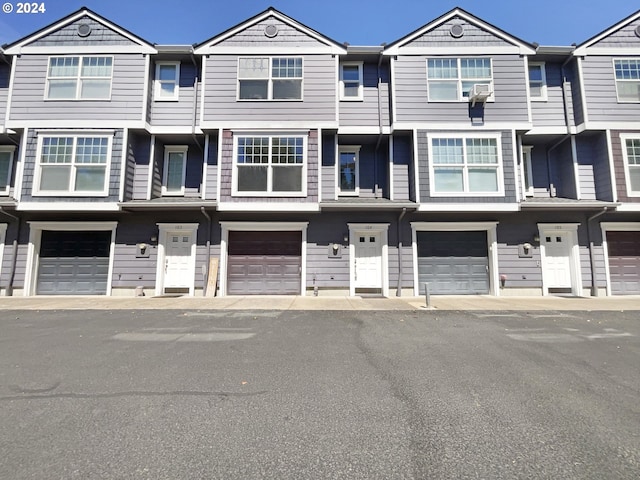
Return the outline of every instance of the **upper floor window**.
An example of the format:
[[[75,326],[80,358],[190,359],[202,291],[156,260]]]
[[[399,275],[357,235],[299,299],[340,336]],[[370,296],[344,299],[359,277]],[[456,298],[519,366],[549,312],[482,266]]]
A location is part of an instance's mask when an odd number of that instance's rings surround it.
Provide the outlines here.
[[[104,136],[85,137],[75,136],[58,137],[54,136],[45,136],[40,139],[38,150],[38,158],[34,193],[44,195],[106,195],[110,153],[112,137]]]
[[[186,165],[188,146],[165,146],[164,166],[162,190],[162,195],[184,195],[185,191],[185,185]]]
[[[614,66],[618,101],[625,102],[640,102],[640,59],[614,59]]]
[[[547,100],[547,90],[545,68],[545,63],[529,63],[528,70],[530,96],[532,100]]]
[[[493,91],[492,67],[490,58],[429,58],[427,62],[428,98],[431,101],[464,101],[468,99],[470,92],[475,84],[484,84],[489,85],[489,90]]]
[[[159,101],[166,101],[177,100],[179,96],[179,88],[180,66],[180,62],[158,62],[156,65],[156,72],[154,86],[154,100]]]
[[[304,195],[306,190],[305,174],[306,138],[301,136],[242,136],[235,139],[235,156],[233,194],[253,195],[296,196]]]
[[[339,195],[359,195],[359,156],[360,146],[339,146]]]
[[[63,57],[50,57],[48,67],[47,80],[46,99],[57,100],[102,100],[109,99],[111,94],[112,71],[113,57],[65,56]]]
[[[492,195],[502,194],[503,189],[501,177],[501,155],[498,146],[498,136],[487,137],[435,136],[429,138],[430,152],[430,164],[429,162],[432,195]]]
[[[624,135],[622,136],[623,146],[623,156],[625,165],[625,169],[627,188],[627,194],[630,196],[640,196],[640,136],[630,137]]]
[[[0,194],[5,195],[9,193],[11,171],[12,171],[13,158],[15,147],[11,146],[0,146]]]
[[[301,57],[244,57],[238,59],[238,99],[243,100],[302,100],[303,62]]]
[[[340,100],[363,100],[363,62],[352,62],[350,63],[342,63],[340,66]]]

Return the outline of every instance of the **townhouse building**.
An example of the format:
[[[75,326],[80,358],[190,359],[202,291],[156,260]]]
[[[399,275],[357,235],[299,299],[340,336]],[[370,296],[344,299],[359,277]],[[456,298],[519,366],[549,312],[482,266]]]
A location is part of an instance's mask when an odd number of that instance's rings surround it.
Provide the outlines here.
[[[339,43],[272,8],[196,45],[156,45],[88,9],[83,8],[48,26],[1,48],[0,57],[0,293],[6,295],[274,295],[419,295],[426,284],[432,294],[549,295],[605,295],[640,294],[640,11],[577,46],[546,47],[528,43],[457,7],[388,45],[356,46]]]

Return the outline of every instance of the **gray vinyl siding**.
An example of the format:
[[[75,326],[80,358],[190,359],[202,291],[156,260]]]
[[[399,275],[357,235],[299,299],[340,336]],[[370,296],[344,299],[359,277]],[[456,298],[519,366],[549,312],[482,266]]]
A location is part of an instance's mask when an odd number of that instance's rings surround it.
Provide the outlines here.
[[[292,25],[281,21],[274,16],[270,16],[236,33],[231,37],[216,44],[222,47],[247,47],[248,52],[253,47],[298,47],[321,46],[323,43],[296,28]],[[274,25],[278,31],[276,36],[271,38],[265,35],[265,27]]]
[[[470,102],[429,102],[427,88],[427,56],[398,56],[395,66],[395,78],[396,118],[398,122],[413,122],[458,123],[470,120]],[[494,93],[495,101],[486,103],[483,110],[484,122],[528,122],[528,115],[525,71],[523,58],[516,55],[496,55],[492,57]],[[476,112],[482,114],[481,107],[477,106]]]
[[[330,55],[303,55],[303,101],[285,101],[263,100],[257,101],[237,100],[237,77],[238,55],[210,55],[206,61],[206,67],[204,95],[204,122],[260,121],[271,122],[290,122],[294,121],[311,123],[336,121],[336,99],[337,91],[336,80],[337,76],[335,59]],[[251,56],[251,52],[248,48],[247,56]],[[295,56],[294,48],[291,54]]]
[[[635,31],[640,25],[640,19],[637,19],[633,22],[631,22],[597,42],[592,45],[592,47],[599,48],[607,47],[608,48],[636,48],[640,47],[640,40]]]
[[[381,140],[378,146],[378,135],[370,135],[368,136],[340,136],[339,141],[339,145],[353,146],[360,146],[359,157],[359,198],[389,198],[388,179],[389,162],[388,153],[389,152],[388,141],[386,137]]]
[[[394,134],[393,139],[393,161],[392,165],[393,171],[393,200],[415,200],[415,194],[412,155],[412,144],[410,135]]]
[[[409,48],[416,47],[477,47],[482,46],[486,47],[507,46],[512,46],[501,38],[477,25],[468,23],[463,18],[455,16],[442,24],[418,37],[405,46]],[[453,25],[462,25],[465,33],[459,38],[453,38],[450,32]]]
[[[221,171],[221,190],[219,193],[219,200],[226,202],[251,202],[296,203],[302,203],[318,202],[318,176],[319,172],[318,149],[318,130],[310,130],[307,140],[306,176],[307,192],[306,197],[251,196],[232,195],[232,171],[235,152],[233,150],[233,132],[226,130],[223,133],[222,146]],[[273,135],[278,135],[278,131],[273,131]]]
[[[0,62],[0,125],[3,125],[5,121],[6,111],[8,99],[8,91],[10,78],[10,74],[11,66],[3,62]]]
[[[205,185],[205,200],[214,200],[218,198],[217,184],[218,176],[218,139],[217,135],[210,135],[209,138],[206,174]]]
[[[152,192],[152,198],[156,198],[162,195],[161,191],[164,173],[165,148],[175,145],[187,145],[187,155],[184,185],[185,189],[184,193],[184,197],[199,198],[201,194],[204,152],[202,148],[204,142],[204,138],[198,138],[200,143],[198,144],[192,139],[186,142],[184,137],[164,137],[160,138],[156,138],[155,151],[155,164]]]
[[[601,132],[591,140],[591,147],[595,156],[594,167],[594,177],[596,193],[596,199],[606,201],[613,201],[612,182],[612,173],[610,167],[607,139],[605,133]]]
[[[509,203],[517,201],[516,190],[516,174],[513,161],[515,152],[512,140],[512,132],[508,131],[501,132],[501,140],[499,144],[502,151],[502,167],[504,186],[504,196],[457,196],[447,197],[443,196],[433,197],[430,194],[429,157],[429,143],[426,130],[418,130],[418,162],[420,197],[420,202],[437,203]],[[471,138],[474,132],[465,132]]]
[[[582,199],[593,199],[611,201],[612,199],[608,157],[606,142],[606,138],[604,133],[589,135],[584,135],[576,137],[576,145],[581,196]]]
[[[585,106],[582,101],[582,88],[579,80],[579,76],[577,68],[577,61],[574,60],[565,66],[565,71],[571,83],[571,90],[567,97],[569,100],[570,110],[573,115],[573,121],[572,125],[576,126],[584,123],[584,112]]]
[[[196,88],[200,83],[196,84],[198,73],[197,67],[192,62],[181,62],[180,66],[179,89],[179,97],[178,101],[153,101],[153,93],[155,90],[153,82],[150,83],[150,95],[152,99],[150,106],[150,123],[155,126],[189,126],[197,124],[199,101],[197,101]],[[155,64],[152,64],[152,75],[155,75]]]
[[[336,135],[323,133],[322,138],[322,156],[323,154],[321,171],[322,179],[322,201],[333,200],[336,196],[336,168],[335,149]]]
[[[128,38],[87,16],[83,16],[77,20],[54,31],[28,44],[31,47],[66,46],[89,46],[98,45],[129,46],[138,45]],[[85,23],[91,27],[91,33],[85,37],[78,36],[78,26]]]
[[[143,121],[142,109],[145,92],[145,61],[143,55],[114,54],[111,99],[98,101],[84,100],[45,100],[46,83],[49,55],[23,55],[15,59],[16,63],[14,85],[11,101],[10,121],[31,121],[35,118],[41,121],[56,121],[63,125],[69,125],[81,121],[103,121],[113,125],[126,121]]]
[[[507,277],[505,287],[512,288],[542,288],[542,278],[540,250],[537,246],[533,249],[531,258],[519,258],[519,246],[527,242],[531,242],[534,235],[539,234],[535,219],[527,218],[516,219],[512,217],[508,220],[501,220],[497,227],[497,237],[499,273]]]
[[[552,182],[556,188],[556,193],[557,197],[577,199],[575,172],[574,169],[571,141],[567,140],[557,148],[550,152],[552,178]]]
[[[613,61],[614,57],[610,56],[588,56],[583,59],[582,69],[584,78],[584,84],[589,122],[636,122],[640,116],[640,103],[618,103]]]
[[[23,177],[22,196],[20,200],[26,202],[38,202],[47,203],[64,201],[65,203],[84,202],[94,202],[98,203],[111,202],[117,202],[119,198],[123,149],[123,130],[119,129],[114,131],[111,147],[110,170],[108,173],[108,194],[106,197],[84,196],[66,196],[62,193],[58,196],[32,196],[37,160],[37,146],[38,140],[35,129],[30,129],[26,141],[26,155],[23,170]],[[82,130],[76,130],[73,134],[82,134]],[[66,130],[59,136],[64,136],[70,132]],[[48,131],[46,135],[57,135],[55,134]],[[88,136],[94,135],[93,131]]]
[[[150,168],[150,138],[147,136],[137,136],[130,134],[130,140],[129,165],[132,165],[134,172],[131,193],[125,195],[127,200],[146,200],[148,193],[148,184]]]
[[[547,88],[547,100],[541,101],[532,99],[531,103],[532,117],[534,126],[538,127],[542,126],[547,127],[565,127],[567,124],[565,114],[565,105],[563,93],[563,88],[567,88],[563,81],[561,69],[561,64],[557,63],[545,62],[545,69]],[[534,58],[529,61],[534,62]]]
[[[341,101],[339,105],[341,126],[389,126],[389,113],[390,109],[389,100],[389,84],[390,80],[388,66],[383,64],[380,68],[380,79],[378,75],[378,66],[374,63],[364,63],[363,68],[363,101]]]

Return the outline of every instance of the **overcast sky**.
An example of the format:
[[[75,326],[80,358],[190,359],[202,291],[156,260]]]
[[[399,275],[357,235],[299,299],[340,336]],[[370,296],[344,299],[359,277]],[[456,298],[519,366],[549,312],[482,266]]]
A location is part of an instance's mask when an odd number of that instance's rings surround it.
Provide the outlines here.
[[[381,1],[374,0],[168,0],[47,0],[37,3],[44,6],[45,13],[17,14],[18,2],[13,0],[0,0],[4,9],[0,16],[0,44],[13,42],[85,6],[152,43],[167,44],[189,44],[200,43],[272,6],[300,22],[339,42],[348,42],[352,45],[375,45],[392,42],[417,29],[457,6],[523,40],[544,45],[567,45],[583,42],[637,11],[640,4],[629,0],[539,0],[533,3],[514,0],[460,0],[456,1],[408,0]],[[7,14],[8,2],[13,11]]]

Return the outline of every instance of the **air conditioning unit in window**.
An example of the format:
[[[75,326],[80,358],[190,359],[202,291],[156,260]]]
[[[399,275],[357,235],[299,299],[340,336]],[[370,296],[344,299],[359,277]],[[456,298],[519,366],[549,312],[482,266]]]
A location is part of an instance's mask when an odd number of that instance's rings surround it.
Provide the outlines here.
[[[474,84],[469,92],[469,101],[472,102],[472,108],[477,101],[484,102],[491,96],[493,92],[490,84]]]

